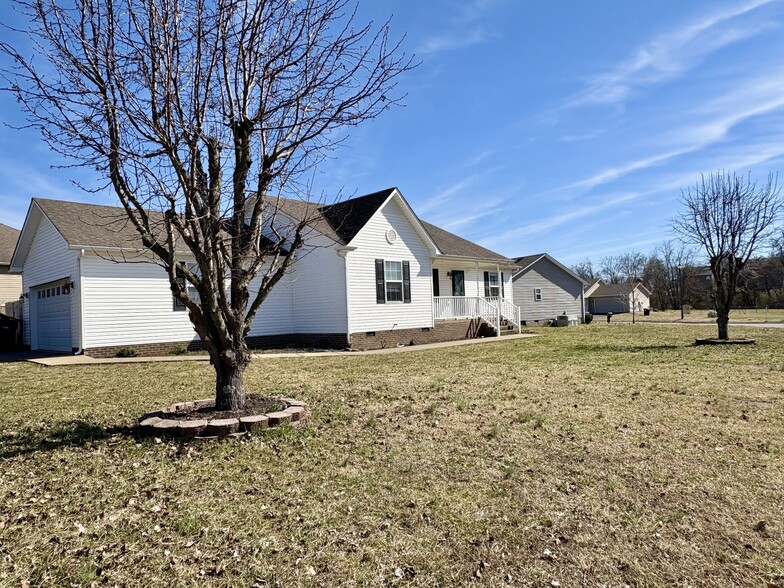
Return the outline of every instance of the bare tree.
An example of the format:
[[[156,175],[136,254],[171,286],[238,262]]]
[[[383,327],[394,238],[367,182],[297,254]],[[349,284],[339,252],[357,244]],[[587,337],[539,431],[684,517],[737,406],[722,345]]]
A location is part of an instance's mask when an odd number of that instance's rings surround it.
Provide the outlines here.
[[[647,256],[642,253],[633,251],[617,256],[618,266],[623,280],[630,281],[636,280],[642,277],[647,260]]]
[[[672,228],[683,241],[701,248],[707,256],[713,279],[711,298],[717,313],[718,339],[725,340],[729,339],[728,329],[729,315],[738,285],[738,278],[757,248],[764,244],[783,205],[780,189],[777,184],[777,176],[771,173],[764,184],[760,185],[749,176],[744,177],[730,172],[720,171],[703,177],[700,182],[682,191],[682,203],[685,209],[680,215],[672,220]]]
[[[588,282],[592,281],[599,278],[599,273],[595,270],[591,260],[586,258],[584,261],[574,264],[571,268],[575,273]]]
[[[315,167],[341,142],[347,129],[377,116],[402,99],[395,91],[397,77],[413,66],[396,43],[388,43],[388,24],[357,26],[345,0],[12,0],[30,24],[24,31],[35,58],[6,42],[0,48],[16,65],[4,74],[28,119],[52,149],[102,173],[116,194],[150,255],[166,270],[174,297],[183,303],[216,371],[216,404],[219,409],[237,409],[245,403],[244,371],[251,359],[245,336],[266,297],[291,265],[304,240],[307,219],[283,225],[273,222],[275,196],[310,193],[309,179]]]
[[[624,272],[620,256],[605,256],[600,261],[600,269],[599,269],[601,277],[606,283],[613,284],[621,283],[625,279]]]
[[[662,310],[679,308],[685,301],[692,281],[691,276],[693,272],[694,258],[693,252],[683,244],[673,240],[667,240],[658,245],[646,263],[642,277],[644,282],[652,291],[651,305]]]

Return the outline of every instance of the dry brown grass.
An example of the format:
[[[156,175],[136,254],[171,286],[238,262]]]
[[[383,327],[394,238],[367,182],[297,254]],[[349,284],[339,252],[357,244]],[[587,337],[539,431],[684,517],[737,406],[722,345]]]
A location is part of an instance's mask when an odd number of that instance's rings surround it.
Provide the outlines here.
[[[757,338],[756,347],[692,347],[694,337],[709,335],[710,327],[595,325],[574,329],[541,329],[541,338],[384,356],[256,360],[249,373],[251,388],[303,398],[313,405],[312,427],[303,431],[283,430],[237,442],[177,444],[135,440],[124,431],[142,411],[209,393],[210,366],[188,363],[45,368],[24,364],[1,365],[0,464],[0,586],[63,586],[550,586],[554,580],[562,586],[784,586],[784,542],[782,432],[784,424],[784,333],[775,329],[733,330]]]

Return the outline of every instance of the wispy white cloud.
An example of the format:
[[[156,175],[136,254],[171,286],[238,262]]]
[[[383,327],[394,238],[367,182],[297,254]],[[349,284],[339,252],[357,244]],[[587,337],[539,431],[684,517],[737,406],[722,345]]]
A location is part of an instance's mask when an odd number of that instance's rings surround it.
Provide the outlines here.
[[[416,50],[415,53],[421,55],[429,55],[462,49],[466,47],[484,43],[497,37],[497,33],[481,24],[481,20],[486,16],[497,0],[475,0],[458,6],[457,11],[447,22],[446,27],[441,31],[425,39]]]
[[[635,50],[631,56],[615,66],[591,79],[585,89],[566,103],[562,108],[571,108],[589,105],[618,105],[624,103],[636,89],[669,81],[683,74],[702,62],[710,55],[723,48],[759,34],[773,26],[771,23],[732,23],[737,19],[777,0],[753,0],[727,6],[701,18],[655,37]]]
[[[483,43],[489,40],[491,37],[490,33],[480,28],[472,30],[467,30],[450,32],[428,38],[417,50],[416,54],[427,55],[442,52],[452,51]]]
[[[585,178],[556,188],[546,193],[569,191],[578,194],[612,182],[632,173],[661,165],[682,156],[695,153],[726,139],[734,128],[749,120],[784,108],[784,69],[780,68],[737,85],[733,91],[687,112],[683,112],[684,124],[673,125],[673,130],[652,138],[650,142],[669,143],[669,147],[657,153],[604,169]]]

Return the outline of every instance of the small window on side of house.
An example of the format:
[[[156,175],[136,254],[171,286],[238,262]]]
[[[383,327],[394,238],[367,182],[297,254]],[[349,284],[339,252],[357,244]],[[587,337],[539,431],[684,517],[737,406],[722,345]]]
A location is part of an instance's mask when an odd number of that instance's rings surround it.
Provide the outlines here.
[[[534,300],[538,302],[542,300],[542,292],[541,288],[534,288]]]
[[[385,260],[385,278],[386,300],[392,302],[403,302],[403,275],[402,262],[398,261],[389,261]]]

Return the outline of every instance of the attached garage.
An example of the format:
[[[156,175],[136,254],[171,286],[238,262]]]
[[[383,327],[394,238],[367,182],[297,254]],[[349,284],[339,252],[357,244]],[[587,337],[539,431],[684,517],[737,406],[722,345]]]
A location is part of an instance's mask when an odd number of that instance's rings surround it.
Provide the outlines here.
[[[37,335],[37,341],[33,341],[33,348],[42,350],[72,352],[71,319],[71,291],[67,281],[59,282],[40,286],[32,289],[34,299],[31,308],[34,314],[34,331]]]

